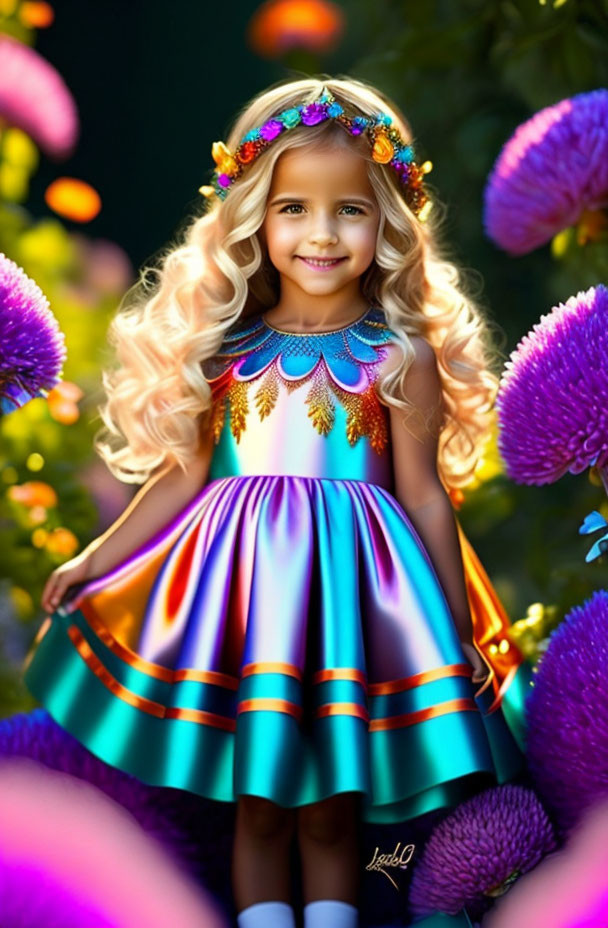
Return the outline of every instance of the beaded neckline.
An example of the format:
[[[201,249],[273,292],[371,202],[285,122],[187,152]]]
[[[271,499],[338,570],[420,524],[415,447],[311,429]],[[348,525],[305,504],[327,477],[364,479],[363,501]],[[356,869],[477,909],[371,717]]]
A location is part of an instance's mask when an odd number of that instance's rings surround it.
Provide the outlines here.
[[[260,318],[264,326],[274,332],[284,335],[299,337],[315,337],[336,334],[352,327],[363,321],[367,317],[373,306],[369,306],[362,315],[349,323],[341,327],[320,332],[298,332],[280,329],[267,322],[262,314]]]
[[[258,314],[254,319],[242,320],[227,334],[217,354],[203,361],[203,371],[206,381],[211,385],[213,397],[211,427],[216,444],[219,443],[228,410],[230,414],[230,431],[238,444],[250,408],[249,387],[261,422],[279,402],[282,386],[288,394],[307,382],[310,387],[305,399],[313,426],[320,435],[328,435],[335,421],[335,399],[347,412],[346,433],[349,444],[353,445],[363,435],[367,436],[373,449],[381,455],[388,441],[387,412],[379,403],[375,388],[379,364],[385,357],[387,344],[396,337],[387,324],[383,310],[371,305],[360,318],[339,329],[316,333],[298,333],[275,330]]]

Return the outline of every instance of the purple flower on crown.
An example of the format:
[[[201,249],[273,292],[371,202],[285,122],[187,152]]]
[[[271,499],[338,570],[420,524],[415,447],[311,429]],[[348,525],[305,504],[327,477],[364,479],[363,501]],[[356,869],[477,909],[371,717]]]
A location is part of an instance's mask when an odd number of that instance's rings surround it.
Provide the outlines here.
[[[36,283],[14,262],[0,252],[0,414],[10,412],[50,389],[58,382],[66,353],[64,337],[44,295]]]
[[[513,255],[522,255],[547,242],[560,231],[577,223],[585,210],[597,210],[608,207],[608,89],[598,89],[590,92],[582,93],[541,110],[517,128],[502,150],[489,177],[485,191],[484,222],[486,233],[497,245]]]
[[[306,125],[314,125],[328,118],[325,104],[312,103],[303,107],[302,112],[302,122]]]
[[[559,826],[566,832],[576,825],[581,815],[599,800],[608,797],[608,704],[605,697],[608,687],[608,591],[598,590],[580,606],[573,607],[549,637],[549,645],[537,667],[534,686],[526,703],[527,731],[527,758],[534,785]]]
[[[499,386],[496,402],[499,426],[498,446],[505,463],[508,476],[516,482],[539,485],[555,482],[567,472],[577,474],[595,464],[601,472],[608,462],[608,288],[599,284],[555,307],[522,339],[506,364]]]
[[[277,119],[271,119],[260,127],[260,136],[267,141],[273,141],[283,130],[284,126],[282,122]]]
[[[368,120],[364,117],[355,116],[351,124],[350,131],[352,135],[359,135],[365,130],[368,125]]]

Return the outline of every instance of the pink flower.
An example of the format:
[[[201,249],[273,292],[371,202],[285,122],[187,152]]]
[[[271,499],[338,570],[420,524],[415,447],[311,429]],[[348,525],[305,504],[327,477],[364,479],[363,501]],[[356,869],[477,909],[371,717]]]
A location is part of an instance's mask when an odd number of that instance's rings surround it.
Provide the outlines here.
[[[73,151],[79,132],[79,122],[75,102],[71,93],[55,68],[33,49],[4,34],[0,38],[0,120],[23,129],[50,157],[67,158]]]

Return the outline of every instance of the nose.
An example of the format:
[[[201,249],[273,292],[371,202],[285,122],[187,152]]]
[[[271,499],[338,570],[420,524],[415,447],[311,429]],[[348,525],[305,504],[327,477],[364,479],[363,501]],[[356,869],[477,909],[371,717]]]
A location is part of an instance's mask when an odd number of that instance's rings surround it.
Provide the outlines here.
[[[312,222],[309,238],[310,242],[316,245],[322,246],[336,242],[338,238],[333,222],[332,217],[326,214],[320,213],[315,216]]]

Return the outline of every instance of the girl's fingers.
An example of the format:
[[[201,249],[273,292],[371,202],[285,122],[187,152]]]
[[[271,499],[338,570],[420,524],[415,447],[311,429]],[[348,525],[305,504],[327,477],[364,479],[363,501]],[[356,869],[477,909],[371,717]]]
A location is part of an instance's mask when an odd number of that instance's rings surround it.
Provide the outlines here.
[[[43,608],[47,611],[51,611],[56,608],[59,604],[63,595],[64,590],[60,580],[56,579],[49,582],[45,588],[42,598]]]

